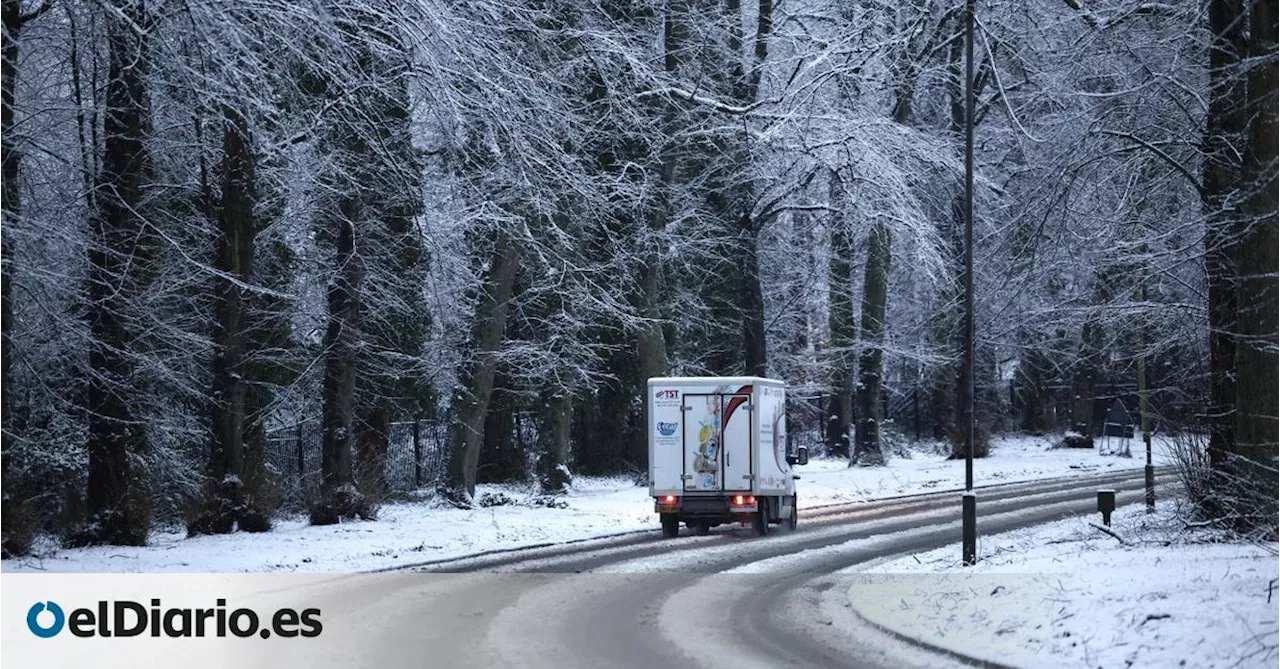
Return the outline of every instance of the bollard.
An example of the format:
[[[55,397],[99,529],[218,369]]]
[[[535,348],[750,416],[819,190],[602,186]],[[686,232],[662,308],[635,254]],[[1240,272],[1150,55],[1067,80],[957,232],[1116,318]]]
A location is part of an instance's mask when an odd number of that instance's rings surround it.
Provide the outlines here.
[[[1103,524],[1110,528],[1110,522],[1111,514],[1116,508],[1115,498],[1116,492],[1110,489],[1102,489],[1097,492],[1097,499],[1098,511],[1103,515]]]

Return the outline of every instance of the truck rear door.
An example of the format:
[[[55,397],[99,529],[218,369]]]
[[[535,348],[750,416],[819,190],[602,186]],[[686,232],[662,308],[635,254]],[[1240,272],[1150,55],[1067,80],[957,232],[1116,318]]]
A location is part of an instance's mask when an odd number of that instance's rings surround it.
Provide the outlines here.
[[[752,429],[752,414],[756,408],[751,394],[726,394],[722,396],[722,450],[724,457],[724,491],[748,491],[752,489],[752,478],[753,470],[752,455],[754,450],[752,444],[755,435]]]
[[[751,395],[747,393],[685,394],[683,433],[685,491],[710,492],[749,490],[751,486]]]

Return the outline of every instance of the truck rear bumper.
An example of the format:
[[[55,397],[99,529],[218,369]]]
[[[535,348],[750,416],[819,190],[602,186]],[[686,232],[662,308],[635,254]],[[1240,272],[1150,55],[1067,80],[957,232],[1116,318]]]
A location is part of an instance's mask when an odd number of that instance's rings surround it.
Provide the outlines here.
[[[726,522],[750,516],[758,510],[760,501],[750,495],[734,495],[730,496],[712,496],[682,497],[672,501],[661,498],[656,499],[656,511],[661,514],[675,514],[682,520],[715,520]]]
[[[726,516],[729,512],[729,504],[727,498],[713,497],[687,497],[680,500],[680,515],[684,518],[716,518]]]

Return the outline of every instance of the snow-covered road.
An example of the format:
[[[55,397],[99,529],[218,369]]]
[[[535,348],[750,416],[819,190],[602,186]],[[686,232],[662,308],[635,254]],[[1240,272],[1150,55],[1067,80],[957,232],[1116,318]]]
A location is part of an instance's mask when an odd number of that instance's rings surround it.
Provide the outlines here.
[[[383,505],[379,520],[312,528],[302,516],[283,518],[269,533],[187,537],[181,527],[153,532],[148,546],[58,549],[52,541],[45,541],[35,556],[2,562],[2,572],[238,573],[242,572],[345,573],[386,569],[497,550],[504,550],[657,530],[658,524],[647,489],[625,479],[583,477],[576,481],[562,508],[537,507],[532,489],[519,486],[482,486],[480,494],[505,495],[513,504],[467,510],[440,508],[428,502],[399,502]],[[816,460],[800,469],[799,498],[802,511],[844,503],[868,502],[897,496],[962,489],[964,482],[964,464],[936,452],[914,451],[909,458],[891,458],[886,467],[850,468],[842,460]],[[1141,469],[1142,459],[1100,456],[1096,450],[1053,449],[1053,437],[1010,436],[995,439],[990,457],[975,462],[976,480],[980,486]],[[1157,464],[1168,463],[1164,440],[1155,440]]]
[[[447,562],[422,570],[340,581],[307,597],[326,610],[326,629],[343,630],[303,649],[308,657],[274,656],[273,663],[290,665],[322,658],[368,666],[420,664],[428,657],[432,666],[683,667],[772,667],[777,666],[940,667],[959,661],[907,642],[864,621],[846,605],[833,604],[829,593],[847,591],[848,581],[865,577],[839,573],[844,567],[957,542],[958,499],[949,494],[812,510],[802,516],[800,529],[759,538],[748,529],[718,528],[709,536],[663,539],[657,533]],[[1092,511],[1096,486],[1117,488],[1122,504],[1141,499],[1142,475],[1133,473],[986,489],[980,504],[980,531],[993,533]],[[1160,484],[1174,485],[1166,474]]]

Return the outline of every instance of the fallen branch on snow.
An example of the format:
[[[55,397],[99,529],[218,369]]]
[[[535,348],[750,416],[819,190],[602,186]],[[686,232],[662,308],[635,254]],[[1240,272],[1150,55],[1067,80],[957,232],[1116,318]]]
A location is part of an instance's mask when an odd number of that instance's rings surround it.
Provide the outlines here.
[[[1090,526],[1111,536],[1121,543],[1123,545],[1127,545],[1127,541],[1121,536],[1110,528],[1096,523],[1090,522]]]

